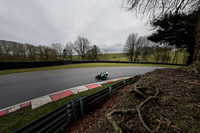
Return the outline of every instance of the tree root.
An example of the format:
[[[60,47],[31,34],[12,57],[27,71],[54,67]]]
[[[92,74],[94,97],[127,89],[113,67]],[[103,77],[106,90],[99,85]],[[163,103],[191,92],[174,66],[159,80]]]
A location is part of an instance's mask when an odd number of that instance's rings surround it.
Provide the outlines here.
[[[145,123],[143,120],[140,110],[140,109],[143,105],[151,100],[156,99],[158,94],[159,94],[159,88],[158,90],[157,88],[156,93],[154,96],[150,96],[144,101],[136,108],[138,115],[142,124],[145,128],[147,131],[152,132],[153,132],[153,131],[149,129],[149,128]]]
[[[134,89],[130,91],[130,93],[135,92],[135,93],[140,95],[142,98],[146,99],[147,97],[145,94],[138,90],[139,89],[135,86],[137,85],[134,85]],[[141,87],[140,89],[142,89]],[[145,87],[144,89],[146,89]]]
[[[158,121],[158,125],[155,130],[157,132],[158,132],[160,128],[162,123],[163,117],[162,117],[158,120],[156,121]]]
[[[114,129],[115,133],[123,133],[122,129],[118,126],[116,122],[113,120],[112,115],[117,114],[123,114],[132,113],[136,113],[136,110],[134,109],[130,109],[126,110],[115,110],[107,114],[106,117],[108,120],[112,125]]]
[[[170,126],[171,122],[166,118],[164,118],[164,120],[162,115],[159,120],[157,118],[158,123],[157,127],[153,130],[156,132],[158,132],[162,124],[164,124],[168,126]]]
[[[200,61],[195,61],[187,67],[184,68],[184,70],[188,71],[190,73],[195,73],[199,74],[200,72]]]
[[[183,130],[174,125],[170,126],[179,131],[183,131]]]
[[[154,96],[150,96],[147,98],[141,103],[140,104],[136,109],[119,110],[115,110],[106,115],[107,120],[110,122],[114,129],[115,133],[123,133],[122,129],[121,129],[113,119],[112,116],[115,114],[123,114],[132,113],[136,113],[136,111],[139,117],[140,121],[147,131],[152,132],[153,132],[145,123],[142,117],[140,110],[141,107],[148,102],[157,98],[157,96],[159,93],[159,88],[158,90],[157,88],[156,93]],[[146,97],[146,95],[145,95],[136,88],[136,86],[134,86],[134,91],[141,95],[141,96]]]

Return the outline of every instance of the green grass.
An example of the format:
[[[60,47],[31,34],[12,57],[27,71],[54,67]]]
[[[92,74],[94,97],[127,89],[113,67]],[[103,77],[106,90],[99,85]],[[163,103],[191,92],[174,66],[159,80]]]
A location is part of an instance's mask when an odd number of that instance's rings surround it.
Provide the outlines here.
[[[117,58],[113,58],[109,60],[113,61],[129,61],[128,57],[121,57]]]
[[[4,70],[0,71],[0,74],[4,74],[19,73],[24,72],[41,71],[46,70],[63,69],[77,68],[81,68],[98,67],[114,67],[131,66],[136,66],[153,67],[173,67],[178,68],[182,66],[167,65],[163,65],[149,64],[136,64],[120,63],[85,63],[83,64],[73,64],[57,66],[45,67],[36,68],[22,69],[8,70]]]
[[[121,54],[119,53],[117,54],[107,54],[105,55],[108,60],[115,61],[129,61],[129,58],[124,55],[122,52]],[[183,52],[179,52],[178,55],[177,63],[180,64],[184,64],[187,62],[183,62],[184,52],[182,51]],[[174,57],[175,51],[171,51],[170,54],[170,61],[167,63],[173,63],[173,59]],[[153,55],[151,55],[147,58],[147,62],[155,62],[155,58],[154,60]],[[159,63],[161,63],[161,60],[159,60]],[[143,57],[139,56],[140,59]],[[135,58],[133,55],[133,59]],[[189,55],[187,54],[186,54],[187,56]]]
[[[117,58],[125,57],[125,54],[121,53],[111,53],[109,54],[103,54],[99,56],[100,60],[111,60]],[[74,55],[72,58],[72,60],[81,60],[81,57],[78,55]]]
[[[105,54],[101,56],[105,56],[103,57],[107,59],[107,60],[111,60],[119,58],[125,57],[125,54],[121,53],[113,53],[109,54]]]
[[[78,55],[73,55],[72,58],[72,60],[81,60],[81,57]]]
[[[54,102],[52,102],[38,108],[32,110],[29,108],[25,108],[13,113],[3,117],[0,117],[0,133],[9,133],[14,131],[37,119],[44,115],[69,102],[73,100],[74,99],[80,98],[80,97],[89,95],[103,89],[116,83],[121,81],[114,81],[114,82],[103,84],[102,87],[100,87],[90,90],[86,91],[73,95],[71,95],[69,96]]]

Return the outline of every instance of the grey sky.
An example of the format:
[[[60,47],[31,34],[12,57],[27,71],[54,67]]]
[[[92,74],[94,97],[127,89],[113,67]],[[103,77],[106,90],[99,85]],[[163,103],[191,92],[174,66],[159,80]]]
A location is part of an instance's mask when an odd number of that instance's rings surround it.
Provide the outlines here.
[[[124,44],[128,35],[133,32],[137,33],[142,36],[150,33],[148,26],[145,26],[146,20],[139,17],[137,19],[134,13],[128,12],[121,8],[122,0],[56,0],[0,0],[0,40],[7,40],[33,44],[36,45],[49,45],[53,43],[59,42],[64,45],[70,41],[74,42],[78,36],[81,36],[90,39],[91,44],[95,44],[102,49],[107,49],[107,52],[121,52]]]

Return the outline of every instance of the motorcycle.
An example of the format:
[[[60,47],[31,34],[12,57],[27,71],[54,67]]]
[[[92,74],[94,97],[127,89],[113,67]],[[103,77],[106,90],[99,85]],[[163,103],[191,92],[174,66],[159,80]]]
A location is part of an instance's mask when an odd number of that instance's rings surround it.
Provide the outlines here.
[[[108,75],[108,72],[100,72],[102,73],[98,73],[98,76],[97,74],[95,78],[98,79],[103,79],[103,80],[107,79]]]

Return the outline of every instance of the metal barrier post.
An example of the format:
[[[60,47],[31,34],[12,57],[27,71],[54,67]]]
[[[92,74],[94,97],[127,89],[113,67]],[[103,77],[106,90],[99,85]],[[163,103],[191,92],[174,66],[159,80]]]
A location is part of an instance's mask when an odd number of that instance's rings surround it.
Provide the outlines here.
[[[83,116],[84,114],[84,107],[83,102],[81,97],[80,102],[81,115]]]
[[[69,113],[72,110],[73,113],[73,109],[71,109],[72,108],[72,104],[68,104],[67,107],[66,111],[68,113],[68,121],[70,121],[71,120],[71,116],[73,115],[71,113]],[[71,108],[70,108],[71,107]]]
[[[110,85],[109,90],[109,96],[111,96],[112,92],[112,87]]]
[[[126,81],[124,79],[123,83],[124,87],[126,85]]]
[[[72,105],[72,109],[73,117],[75,120],[76,116],[76,108],[73,100],[71,103]]]

